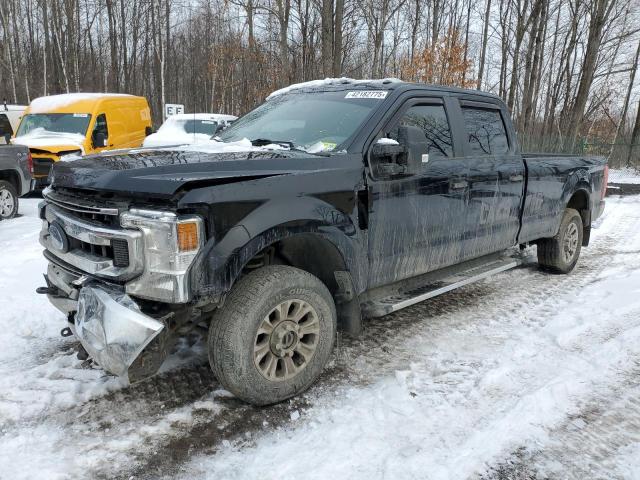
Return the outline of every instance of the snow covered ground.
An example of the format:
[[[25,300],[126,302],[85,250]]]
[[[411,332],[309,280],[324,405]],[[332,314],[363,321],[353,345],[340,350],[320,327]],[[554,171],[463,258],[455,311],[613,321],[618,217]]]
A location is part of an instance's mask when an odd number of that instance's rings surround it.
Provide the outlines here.
[[[609,169],[609,183],[628,184],[640,184],[640,169],[636,169],[629,167],[617,169]]]
[[[202,344],[180,350],[157,377],[130,387],[75,358],[74,340],[59,337],[64,318],[34,291],[46,266],[36,239],[39,228],[35,199],[21,200],[20,217],[0,224],[0,478],[182,478],[186,479],[365,478],[491,479],[598,478],[640,479],[640,196],[612,198],[576,270],[569,276],[544,274],[533,265],[507,272],[381,319],[368,322],[361,340],[341,339],[334,360],[317,385],[300,398],[268,408],[255,408],[242,404],[220,389],[210,371]]]

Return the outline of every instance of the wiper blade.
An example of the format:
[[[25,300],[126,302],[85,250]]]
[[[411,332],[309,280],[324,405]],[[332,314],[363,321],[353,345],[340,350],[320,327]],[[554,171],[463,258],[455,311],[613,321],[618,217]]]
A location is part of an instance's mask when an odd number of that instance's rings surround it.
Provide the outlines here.
[[[250,141],[253,146],[265,146],[271,144],[285,146],[289,147],[291,149],[296,149],[295,145],[290,141],[274,140],[262,138],[257,138]]]

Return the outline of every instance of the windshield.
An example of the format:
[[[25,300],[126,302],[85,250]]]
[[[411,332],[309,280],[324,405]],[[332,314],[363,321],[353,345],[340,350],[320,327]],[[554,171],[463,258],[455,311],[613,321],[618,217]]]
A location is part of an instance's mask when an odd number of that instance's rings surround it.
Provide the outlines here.
[[[82,113],[59,113],[54,114],[29,114],[23,117],[15,137],[26,135],[37,129],[42,129],[49,132],[66,133],[85,135],[90,121],[91,115]]]
[[[352,136],[375,107],[381,102],[381,98],[362,98],[345,91],[333,92],[297,93],[278,95],[236,121],[231,127],[219,134],[219,138],[225,142],[239,141],[246,138],[255,143],[256,140],[268,140],[274,143],[284,143],[313,152],[332,151]]]

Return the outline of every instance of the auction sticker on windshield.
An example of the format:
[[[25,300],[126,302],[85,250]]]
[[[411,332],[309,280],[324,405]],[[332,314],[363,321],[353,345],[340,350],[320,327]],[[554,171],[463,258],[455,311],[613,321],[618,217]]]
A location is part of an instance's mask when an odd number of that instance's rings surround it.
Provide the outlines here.
[[[376,90],[378,91],[351,91],[346,94],[344,98],[363,99],[383,99],[387,97],[388,91]]]

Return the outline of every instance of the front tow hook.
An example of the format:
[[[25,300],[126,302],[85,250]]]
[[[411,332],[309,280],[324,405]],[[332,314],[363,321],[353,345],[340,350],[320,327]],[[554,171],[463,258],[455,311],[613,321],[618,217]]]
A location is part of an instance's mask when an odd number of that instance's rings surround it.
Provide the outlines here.
[[[61,336],[66,338],[67,337],[72,336],[73,334],[72,330],[68,327],[64,327],[60,332]]]
[[[60,292],[58,288],[53,286],[48,286],[44,287],[39,287],[36,289],[36,293],[41,294],[45,294],[55,296],[59,295],[59,291]]]

